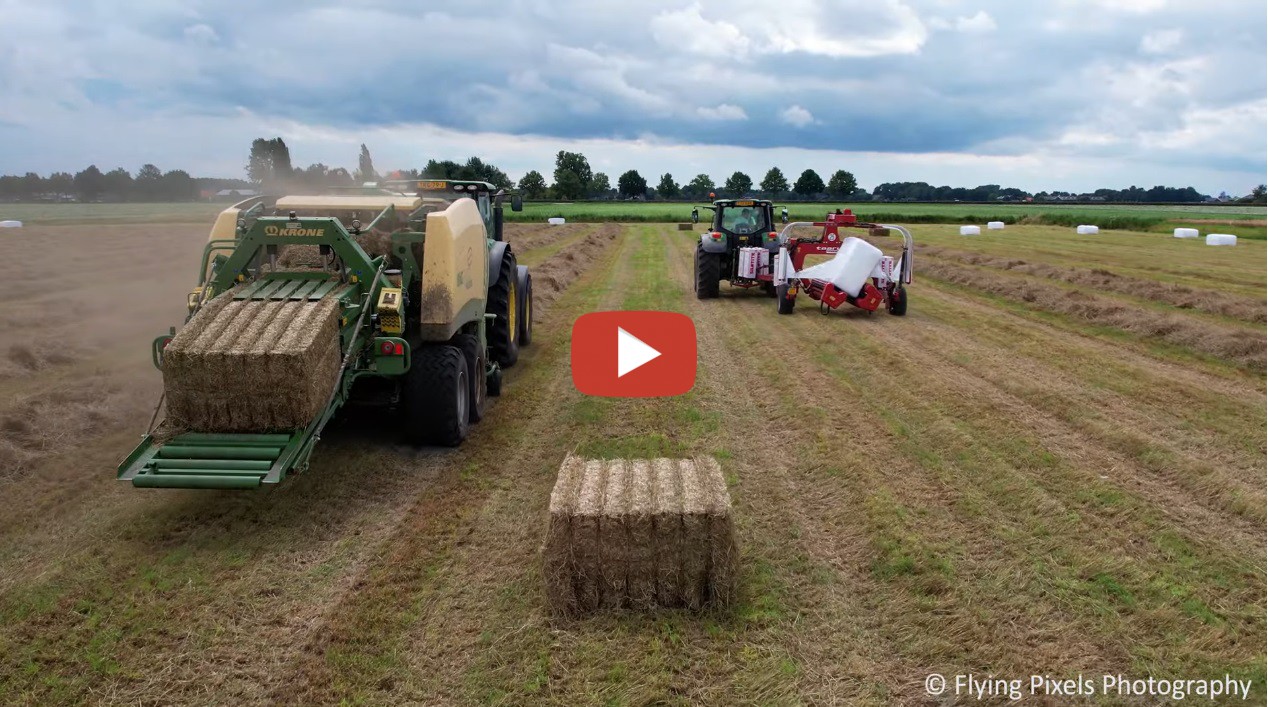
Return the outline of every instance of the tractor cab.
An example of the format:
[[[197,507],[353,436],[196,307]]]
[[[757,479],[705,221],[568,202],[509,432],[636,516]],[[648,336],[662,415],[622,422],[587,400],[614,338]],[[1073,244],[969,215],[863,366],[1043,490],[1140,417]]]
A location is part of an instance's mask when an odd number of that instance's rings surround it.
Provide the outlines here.
[[[488,237],[495,241],[503,241],[503,208],[502,203],[505,197],[511,196],[511,211],[522,211],[522,198],[517,194],[512,195],[488,182],[472,180],[440,179],[424,179],[422,180],[390,180],[381,183],[381,187],[404,194],[414,194],[425,199],[440,199],[451,201],[464,197],[469,197],[475,201],[485,224]]]
[[[716,200],[711,208],[715,211],[711,229],[713,233],[722,235],[727,244],[727,250],[743,247],[766,247],[774,243],[775,222],[772,202],[768,200],[752,199]]]

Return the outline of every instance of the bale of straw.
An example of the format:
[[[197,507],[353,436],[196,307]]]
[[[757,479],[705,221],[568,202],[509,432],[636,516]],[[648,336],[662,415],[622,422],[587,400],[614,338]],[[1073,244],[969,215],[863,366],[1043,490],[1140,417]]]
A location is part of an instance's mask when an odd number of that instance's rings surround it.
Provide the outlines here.
[[[231,291],[209,301],[173,339],[165,351],[163,372],[169,422],[182,429],[210,432],[254,432],[292,430],[306,425],[322,410],[335,382],[340,359],[338,328],[339,303],[332,296],[317,302],[277,300],[233,300]]]
[[[656,541],[654,519],[654,504],[653,473],[651,465],[647,460],[632,460],[630,474],[631,492],[626,527],[629,538],[627,577],[628,604],[633,608],[646,610],[655,606],[657,598],[656,579]]]
[[[626,574],[629,562],[629,549],[630,543],[627,531],[627,519],[629,514],[630,490],[628,465],[626,461],[618,459],[605,462],[606,482],[604,486],[604,497],[599,520],[599,543],[601,592],[601,607],[607,609],[618,609],[628,604],[628,595],[626,583]]]
[[[577,594],[573,579],[576,575],[575,558],[573,552],[572,529],[585,463],[583,459],[569,455],[561,466],[556,484],[550,497],[550,512],[543,566],[548,604],[556,614],[577,614]]]
[[[652,461],[653,477],[649,480],[653,487],[653,532],[654,542],[658,550],[655,565],[658,603],[662,606],[675,607],[682,604],[682,496],[681,481],[676,463],[672,459],[659,458]]]
[[[548,606],[557,615],[576,615],[601,610],[724,607],[734,603],[737,553],[731,516],[731,506],[720,466],[713,459],[583,460],[569,455],[564,461],[551,497],[549,522],[542,556]]]
[[[693,224],[689,223],[679,223],[676,228],[680,231],[689,231],[693,230]]]
[[[572,553],[574,560],[577,609],[582,613],[595,611],[600,607],[601,595],[601,563],[599,545],[599,517],[602,511],[603,496],[606,479],[604,462],[597,460],[589,460],[585,462],[572,525]]]
[[[890,229],[877,226],[869,227],[869,236],[874,237],[890,237]]]

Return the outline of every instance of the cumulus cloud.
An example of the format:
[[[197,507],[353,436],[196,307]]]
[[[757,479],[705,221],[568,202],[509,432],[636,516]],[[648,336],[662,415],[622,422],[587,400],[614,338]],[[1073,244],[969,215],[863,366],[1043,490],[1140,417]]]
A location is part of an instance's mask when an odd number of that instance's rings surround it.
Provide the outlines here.
[[[749,115],[741,108],[737,106],[723,103],[713,107],[700,107],[696,109],[696,114],[704,119],[728,121],[733,120],[747,120]]]
[[[1140,52],[1147,54],[1165,54],[1179,47],[1183,39],[1183,32],[1177,29],[1166,29],[1146,34],[1142,39],[1140,45]]]
[[[530,152],[549,164],[552,145],[587,144],[592,163],[621,159],[656,145],[719,145],[751,155],[773,150],[823,151],[871,165],[909,165],[918,180],[953,162],[969,171],[952,181],[1004,182],[995,170],[1020,177],[1045,160],[1072,166],[1082,158],[1143,182],[1225,172],[1230,183],[1263,178],[1264,145],[1265,5],[1241,0],[1205,0],[1202,4],[1141,0],[1059,0],[1042,6],[997,0],[782,0],[775,10],[761,0],[653,0],[616,6],[580,0],[516,2],[493,14],[468,6],[435,5],[422,13],[402,0],[378,0],[353,7],[336,0],[282,0],[252,7],[252,22],[241,22],[241,3],[178,5],[147,0],[120,14],[105,4],[63,0],[0,0],[8,38],[0,52],[0,172],[81,169],[89,160],[136,166],[142,158],[200,173],[221,169],[238,176],[246,144],[278,126],[305,136],[328,130],[355,145],[385,130],[449,131],[464,153],[477,152],[500,164]],[[291,37],[326,37],[348,47],[384,47],[384,51],[299,51],[279,38],[279,26]],[[343,150],[304,136],[295,159],[351,165]],[[421,163],[444,148],[392,137]],[[1207,192],[1245,187],[1215,182],[1195,185]],[[989,42],[965,37],[991,31]],[[684,146],[683,169],[693,168]]]
[[[779,117],[781,121],[795,127],[801,128],[816,122],[812,113],[806,109],[798,105],[792,105],[779,112]]]
[[[979,10],[976,14],[969,16],[961,16],[950,20],[942,18],[932,18],[929,23],[930,28],[942,30],[950,30],[965,33],[984,33],[993,31],[997,29],[997,24],[991,15],[984,10]]]

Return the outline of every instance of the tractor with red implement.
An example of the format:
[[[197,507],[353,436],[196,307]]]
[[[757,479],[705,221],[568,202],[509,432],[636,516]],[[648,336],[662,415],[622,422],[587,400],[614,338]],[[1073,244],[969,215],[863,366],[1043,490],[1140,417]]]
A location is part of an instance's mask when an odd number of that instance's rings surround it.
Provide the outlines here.
[[[903,316],[908,308],[906,286],[912,282],[913,239],[909,231],[901,226],[860,222],[850,210],[828,214],[823,222],[790,222],[778,233],[773,230],[773,208],[767,200],[725,200],[714,203],[715,215],[711,230],[702,234],[695,255],[696,294],[700,300],[718,296],[722,279],[740,288],[761,287],[776,300],[779,314],[792,314],[799,292],[818,302],[824,315],[846,303],[871,313],[884,305],[891,315]],[[868,241],[848,234],[850,228],[878,236],[896,232],[902,237],[902,251],[895,259]],[[795,235],[796,229],[807,227],[822,229],[814,236]],[[826,261],[806,267],[807,258],[830,256]]]

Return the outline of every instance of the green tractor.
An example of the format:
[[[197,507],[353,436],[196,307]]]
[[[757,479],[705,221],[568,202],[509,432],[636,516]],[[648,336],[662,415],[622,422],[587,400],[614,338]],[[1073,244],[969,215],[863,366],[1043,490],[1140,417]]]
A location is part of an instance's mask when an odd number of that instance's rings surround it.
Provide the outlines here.
[[[138,487],[244,489],[279,483],[290,473],[305,470],[324,427],[344,405],[354,401],[390,409],[409,443],[457,446],[484,414],[488,396],[501,394],[503,371],[516,363],[520,348],[532,339],[532,280],[503,238],[503,201],[510,196],[512,210],[520,210],[520,199],[481,181],[416,180],[322,196],[257,197],[234,205],[219,216],[204,251],[185,326],[154,340],[152,358],[164,375],[165,393],[141,442],[118,468],[118,477]],[[289,266],[286,259],[299,250],[310,255],[304,266]],[[302,339],[306,348],[296,353],[281,349]],[[320,320],[329,325],[319,331],[308,324]]]
[[[702,234],[695,253],[695,293],[700,300],[719,296],[720,284],[724,280],[740,288],[761,287],[768,296],[775,296],[774,286],[769,277],[771,257],[780,250],[772,201],[760,199],[724,199],[714,201],[712,206],[704,207],[715,211],[709,231]],[[755,270],[751,269],[751,263],[741,257],[756,252],[757,248],[770,253]],[[766,274],[766,278],[759,278],[758,274]]]

